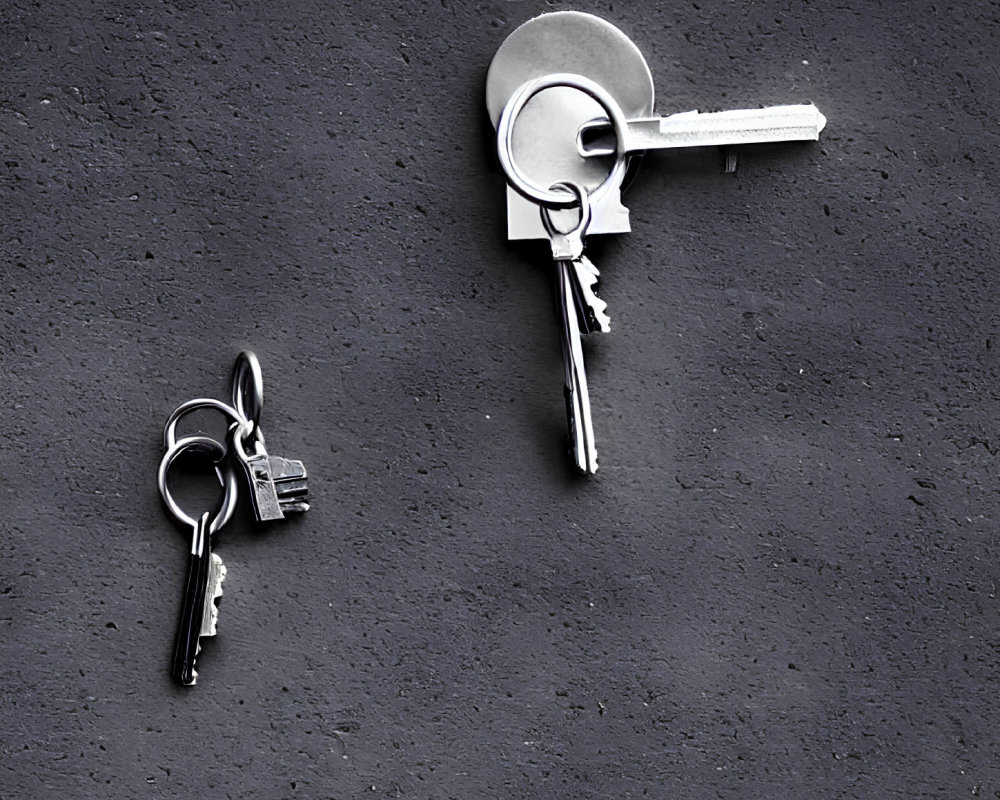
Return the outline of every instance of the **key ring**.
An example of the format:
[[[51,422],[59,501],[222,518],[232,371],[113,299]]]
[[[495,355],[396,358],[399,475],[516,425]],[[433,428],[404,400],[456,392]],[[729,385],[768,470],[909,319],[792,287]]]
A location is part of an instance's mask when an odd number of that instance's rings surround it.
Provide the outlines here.
[[[210,459],[214,464],[216,473],[224,490],[224,495],[219,507],[209,524],[209,533],[213,535],[229,521],[236,507],[238,489],[236,473],[226,456],[227,452],[225,447],[213,438],[202,436],[193,436],[180,439],[171,444],[161,460],[158,471],[157,482],[162,499],[169,512],[179,521],[192,528],[197,527],[198,521],[183,510],[173,497],[167,484],[168,473],[176,458],[184,453],[189,453]]]
[[[234,365],[232,389],[233,408],[245,419],[251,422],[254,430],[259,430],[259,421],[261,416],[263,404],[263,384],[261,367],[255,354],[248,350],[242,350],[238,356]]]
[[[251,422],[233,407],[221,401],[210,398],[197,398],[186,402],[177,407],[168,418],[165,424],[163,437],[164,447],[169,450],[174,448],[177,443],[176,434],[176,427],[179,420],[187,414],[193,411],[206,408],[211,408],[219,411],[228,417],[231,422],[241,425],[241,434]],[[249,435],[250,431],[248,429],[244,435]]]
[[[562,191],[553,191],[532,182],[521,171],[514,159],[512,151],[514,123],[528,101],[537,94],[549,88],[568,87],[585,93],[602,106],[612,124],[616,139],[616,162],[608,176],[589,195],[595,200],[611,187],[621,185],[626,167],[626,138],[627,122],[624,112],[611,95],[597,83],[581,75],[570,73],[554,73],[523,83],[511,96],[503,110],[497,125],[498,156],[510,185],[523,196],[534,202],[557,208],[567,208],[577,203],[575,194]]]
[[[580,217],[576,225],[568,231],[564,232],[557,229],[551,218],[551,208],[545,205],[539,205],[541,221],[550,239],[553,255],[556,260],[576,260],[582,255],[584,247],[583,240],[589,227],[592,217],[592,207],[589,196],[585,188],[576,182],[562,181],[553,184],[551,188],[565,188],[573,194],[580,208]]]

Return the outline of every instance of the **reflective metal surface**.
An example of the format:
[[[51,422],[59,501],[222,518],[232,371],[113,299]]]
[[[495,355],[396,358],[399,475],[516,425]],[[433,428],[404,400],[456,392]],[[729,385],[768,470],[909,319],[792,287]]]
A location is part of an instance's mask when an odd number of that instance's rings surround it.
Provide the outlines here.
[[[540,213],[544,228],[549,235],[553,259],[556,263],[557,301],[561,324],[561,343],[564,367],[564,391],[570,452],[578,471],[593,474],[597,469],[597,457],[587,379],[581,343],[581,332],[590,332],[590,322],[603,314],[606,305],[592,293],[598,271],[588,262],[583,275],[594,275],[585,288],[581,283],[576,267],[583,258],[584,241],[592,216],[588,192],[585,188],[572,182],[561,182],[550,188],[559,191],[568,192],[579,208],[577,223],[566,232],[557,228],[550,215],[550,208],[541,205]],[[594,308],[588,304],[591,297],[596,303]]]
[[[235,423],[240,424],[246,422],[245,418],[233,407],[221,401],[210,398],[196,398],[181,404],[169,416],[164,426],[163,437],[163,446],[169,450],[173,448],[177,442],[176,429],[178,422],[186,415],[198,410],[211,409],[218,411],[228,418],[229,424]]]
[[[619,201],[630,154],[660,148],[723,146],[796,140],[816,140],[827,119],[812,105],[791,105],[710,113],[688,112],[661,118],[653,115],[653,87],[648,67],[635,45],[617,28],[589,14],[559,12],[534,18],[510,34],[495,54],[487,78],[486,103],[495,126],[498,158],[507,178],[508,239],[548,238],[557,267],[557,292],[561,326],[568,424],[573,461],[582,472],[593,473],[597,467],[588,390],[580,334],[611,330],[605,304],[594,292],[600,272],[583,255],[585,234],[629,231],[628,211]],[[735,170],[735,155],[727,154],[726,170]]]
[[[486,106],[494,127],[514,92],[528,81],[556,73],[579,74],[605,88],[628,118],[652,115],[654,96],[652,77],[640,50],[620,29],[597,16],[572,10],[541,15],[525,22],[505,39],[491,61],[486,78]],[[557,181],[569,180],[594,188],[606,177],[614,165],[612,160],[584,158],[577,152],[574,144],[580,127],[593,119],[607,117],[600,104],[587,94],[567,87],[553,87],[534,97],[521,112],[512,133],[511,154],[529,182],[545,188]],[[507,235],[510,240],[547,238],[538,218],[538,204],[509,187],[507,193]],[[590,229],[592,234],[629,232],[630,226],[628,210],[622,203],[617,185],[591,199],[593,218]]]
[[[263,432],[259,424],[263,405],[263,382],[259,361],[253,352],[246,350],[240,353],[234,365],[232,387],[233,406],[211,398],[198,398],[182,404],[170,414],[164,427],[164,445],[170,450],[177,443],[176,428],[179,420],[189,413],[199,410],[212,409],[221,412],[229,421],[229,433],[224,444],[215,443],[239,462],[246,479],[256,520],[260,522],[284,519],[286,513],[302,513],[310,508],[306,500],[308,493],[307,474],[302,462],[271,455],[266,450]]]
[[[628,120],[622,137],[617,127],[606,120],[594,120],[582,125],[577,138],[577,151],[584,157],[616,155],[623,149],[627,152],[672,148],[704,146],[732,146],[746,144],[789,141],[817,141],[826,123],[826,119],[813,104],[803,104],[707,113],[694,111],[675,114],[665,117],[656,117]],[[616,147],[586,145],[587,139],[596,134],[606,132],[612,134],[616,140]]]
[[[627,140],[627,123],[624,113],[613,97],[600,85],[583,76],[570,73],[557,73],[528,81],[516,90],[507,103],[497,124],[498,157],[511,186],[529,199],[546,206],[558,208],[577,205],[578,201],[568,191],[548,189],[556,182],[583,185],[592,203],[611,188],[617,189],[623,180],[626,165],[624,144]],[[536,183],[523,172],[513,153],[513,133],[515,124],[528,101],[545,90],[562,86],[579,91],[595,100],[610,121],[618,143],[613,166],[605,177],[595,186],[580,183],[569,177],[560,176],[543,184]]]
[[[157,477],[157,485],[164,504],[174,518],[188,527],[194,527],[198,520],[183,510],[171,494],[168,482],[169,471],[179,456],[194,456],[207,461],[213,466],[224,493],[219,507],[209,523],[209,532],[213,534],[223,527],[231,518],[236,506],[238,494],[238,486],[235,471],[227,457],[227,449],[216,440],[205,436],[183,437],[173,442],[160,461]]]

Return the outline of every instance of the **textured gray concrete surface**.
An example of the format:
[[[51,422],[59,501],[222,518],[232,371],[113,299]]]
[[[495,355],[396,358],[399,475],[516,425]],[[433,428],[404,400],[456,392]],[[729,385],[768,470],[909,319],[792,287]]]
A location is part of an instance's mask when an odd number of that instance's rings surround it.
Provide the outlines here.
[[[0,797],[7,798],[925,798],[1000,797],[997,433],[998,330],[997,5],[823,3],[261,2],[5,2],[0,9],[0,196],[2,200],[0,630]],[[597,12],[629,33],[650,62],[661,112],[814,101],[830,119],[820,143],[744,148],[736,175],[722,174],[717,151],[648,155],[627,195],[634,232],[591,243],[615,331],[587,344],[601,470],[592,480],[572,476],[565,457],[560,355],[544,248],[505,242],[503,187],[482,99],[485,67],[508,32],[533,15],[562,7]],[[185,537],[163,512],[155,486],[162,423],[175,405],[198,394],[225,397],[231,361],[243,346],[259,353],[267,388],[263,424],[273,451],[302,459],[310,470],[313,510],[283,527],[257,528],[241,506],[218,547],[229,569],[216,637],[205,645],[196,688],[176,688],[167,675],[185,560]]]

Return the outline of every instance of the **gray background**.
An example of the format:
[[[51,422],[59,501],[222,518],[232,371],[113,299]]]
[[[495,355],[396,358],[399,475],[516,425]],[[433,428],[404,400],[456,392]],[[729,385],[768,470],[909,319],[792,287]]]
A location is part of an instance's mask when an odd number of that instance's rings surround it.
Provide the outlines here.
[[[994,4],[848,3],[238,2],[7,3],[0,9],[0,187],[3,221],[0,630],[0,796],[7,798],[553,798],[1000,797],[997,576],[997,305],[998,11]],[[736,175],[723,175],[717,150],[649,155],[626,196],[634,232],[591,242],[615,329],[586,346],[601,469],[591,480],[572,475],[565,456],[560,354],[544,247],[505,242],[503,185],[483,104],[484,70],[505,36],[532,15],[563,7],[596,12],[628,32],[651,64],[661,113],[814,101],[830,119],[820,143],[744,148]],[[304,460],[310,472],[313,510],[283,527],[257,528],[241,506],[218,548],[229,569],[217,636],[202,652],[198,687],[176,688],[167,675],[185,560],[185,537],[163,512],[155,486],[161,424],[174,406],[196,395],[226,397],[231,363],[243,346],[258,352],[267,388],[263,424],[272,451]]]

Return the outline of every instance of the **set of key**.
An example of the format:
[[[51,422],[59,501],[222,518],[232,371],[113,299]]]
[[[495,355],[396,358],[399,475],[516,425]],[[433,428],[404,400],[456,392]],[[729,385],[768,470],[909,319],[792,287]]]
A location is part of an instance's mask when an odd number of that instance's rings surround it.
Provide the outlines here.
[[[599,272],[583,254],[586,235],[629,232],[628,210],[621,203],[621,189],[631,157],[653,149],[713,146],[731,147],[757,143],[817,140],[826,118],[811,104],[705,113],[690,111],[659,118],[653,112],[653,80],[641,52],[618,28],[595,16],[578,12],[556,12],[533,18],[511,33],[495,54],[486,77],[486,106],[496,127],[498,156],[507,178],[508,239],[548,239],[556,267],[556,298],[561,320],[569,446],[574,464],[582,473],[594,473],[598,465],[580,335],[610,330],[605,303],[594,294]]]
[[[167,509],[189,534],[188,564],[171,666],[171,676],[180,684],[190,686],[197,682],[195,662],[201,648],[201,638],[216,635],[218,608],[226,567],[215,550],[219,532],[230,519],[236,507],[239,489],[238,471],[248,491],[256,520],[262,522],[284,519],[289,514],[301,513],[309,509],[307,474],[302,462],[267,454],[260,425],[263,402],[263,384],[259,362],[251,351],[242,351],[237,359],[234,368],[231,405],[211,398],[198,398],[182,404],[168,417],[163,434],[166,451],[161,460],[158,473],[158,488]],[[214,471],[224,491],[217,511],[193,516],[183,510],[172,495],[168,481],[171,468],[179,461],[197,461]],[[177,423],[189,413],[207,408],[222,413],[228,421],[228,432],[224,442],[202,435],[176,437]]]

